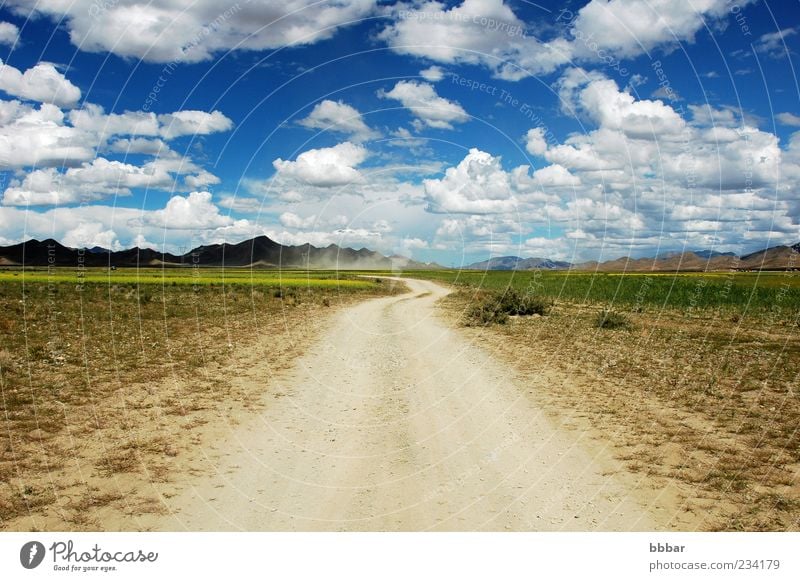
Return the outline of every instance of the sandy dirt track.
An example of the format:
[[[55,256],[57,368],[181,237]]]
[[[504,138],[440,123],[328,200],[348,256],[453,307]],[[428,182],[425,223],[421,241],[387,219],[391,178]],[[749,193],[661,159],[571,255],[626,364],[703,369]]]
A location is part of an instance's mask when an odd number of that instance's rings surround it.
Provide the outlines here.
[[[196,476],[180,494],[165,501],[171,513],[142,524],[156,530],[654,530],[663,529],[675,510],[653,490],[645,494],[605,451],[601,443],[580,431],[561,430],[534,403],[531,391],[549,389],[546,378],[518,377],[435,315],[435,302],[449,291],[431,281],[404,280],[411,293],[366,301],[342,311],[292,368],[264,381],[265,410],[227,433],[226,440],[216,442],[217,456],[208,458],[215,474]]]

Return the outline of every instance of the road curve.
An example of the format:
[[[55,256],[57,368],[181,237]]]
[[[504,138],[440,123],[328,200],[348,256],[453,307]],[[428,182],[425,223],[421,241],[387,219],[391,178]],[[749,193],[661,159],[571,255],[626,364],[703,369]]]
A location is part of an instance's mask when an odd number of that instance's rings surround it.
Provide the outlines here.
[[[416,531],[439,530],[656,530],[665,528],[659,509],[632,492],[618,465],[580,432],[559,429],[533,402],[528,391],[548,388],[543,378],[519,377],[434,314],[435,302],[449,291],[431,281],[405,280],[410,293],[370,300],[343,310],[292,368],[264,380],[265,406],[258,416],[237,426],[215,448],[225,451],[213,460],[213,474],[194,477],[176,497],[164,499],[169,513],[147,524],[147,528],[159,530],[365,530]]]

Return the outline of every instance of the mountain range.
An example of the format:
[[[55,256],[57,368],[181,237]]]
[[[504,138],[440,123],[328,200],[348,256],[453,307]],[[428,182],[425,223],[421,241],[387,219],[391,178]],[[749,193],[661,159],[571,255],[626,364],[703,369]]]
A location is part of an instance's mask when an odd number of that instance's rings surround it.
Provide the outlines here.
[[[662,253],[653,257],[635,259],[627,257],[601,262],[592,261],[575,264],[536,257],[524,258],[513,256],[498,257],[468,265],[465,269],[486,270],[572,270],[613,272],[626,271],[642,272],[651,271],[671,272],[682,271],[764,270],[777,270],[800,269],[800,242],[791,246],[780,245],[741,256],[730,252],[724,253],[707,250]]]
[[[524,258],[513,256],[505,256],[488,259],[484,261],[471,264],[465,267],[466,269],[477,270],[529,270],[546,269],[550,270],[567,269],[573,266],[570,262],[556,261],[540,257]]]
[[[199,246],[182,255],[176,255],[139,247],[118,251],[112,251],[98,247],[79,249],[67,247],[52,239],[40,241],[34,239],[18,244],[0,248],[0,266],[90,266],[138,267],[155,266],[212,266],[365,270],[410,269],[443,268],[439,265],[418,262],[399,255],[389,256],[364,248],[358,250],[340,247],[334,244],[321,248],[306,244],[298,246],[287,246],[277,243],[264,235],[235,244],[225,243]]]
[[[176,266],[212,266],[364,270],[419,269],[440,269],[445,268],[435,263],[422,263],[400,255],[387,256],[365,248],[357,250],[332,244],[322,249],[309,244],[295,246],[281,245],[264,235],[235,244],[225,243],[199,246],[182,255],[177,255],[139,247],[118,251],[112,251],[99,247],[78,249],[67,247],[52,239],[40,241],[32,239],[22,243],[0,248],[0,266],[113,266],[117,267]],[[780,245],[742,256],[706,250],[663,253],[653,257],[635,259],[628,257],[602,262],[591,261],[578,264],[538,257],[524,258],[513,256],[496,257],[468,265],[464,269],[483,270],[566,270],[660,272],[743,270],[777,270],[800,269],[800,242],[791,246]]]

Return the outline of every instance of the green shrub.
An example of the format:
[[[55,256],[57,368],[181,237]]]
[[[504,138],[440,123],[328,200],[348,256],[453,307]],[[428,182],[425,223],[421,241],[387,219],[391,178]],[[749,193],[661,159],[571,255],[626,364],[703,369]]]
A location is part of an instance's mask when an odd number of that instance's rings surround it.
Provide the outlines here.
[[[552,305],[549,301],[540,297],[522,293],[516,289],[508,289],[497,298],[501,310],[509,315],[529,316],[534,314],[543,316],[548,314]]]
[[[484,326],[492,324],[506,324],[510,316],[548,315],[552,304],[548,301],[542,298],[521,293],[515,289],[510,289],[504,292],[496,292],[489,294],[471,306],[465,315],[465,321],[468,326]]]
[[[505,324],[508,320],[508,314],[502,311],[497,301],[487,299],[472,305],[466,313],[465,317],[467,326],[484,326],[494,324]]]
[[[603,309],[597,316],[595,320],[595,327],[605,329],[629,329],[631,326],[630,320],[624,314],[613,311],[609,309]]]

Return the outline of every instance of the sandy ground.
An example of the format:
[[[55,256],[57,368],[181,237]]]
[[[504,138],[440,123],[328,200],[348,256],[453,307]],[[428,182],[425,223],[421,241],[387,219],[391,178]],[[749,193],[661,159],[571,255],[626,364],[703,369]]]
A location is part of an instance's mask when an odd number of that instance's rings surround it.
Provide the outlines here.
[[[677,508],[671,498],[636,481],[612,457],[602,442],[586,430],[566,430],[554,423],[535,402],[548,387],[547,376],[520,377],[435,315],[435,302],[449,291],[430,281],[405,280],[411,293],[367,301],[342,311],[294,366],[264,381],[264,408],[202,452],[206,464],[179,494],[165,500],[169,514],[142,517],[139,524],[152,530],[527,530],[665,530]]]

